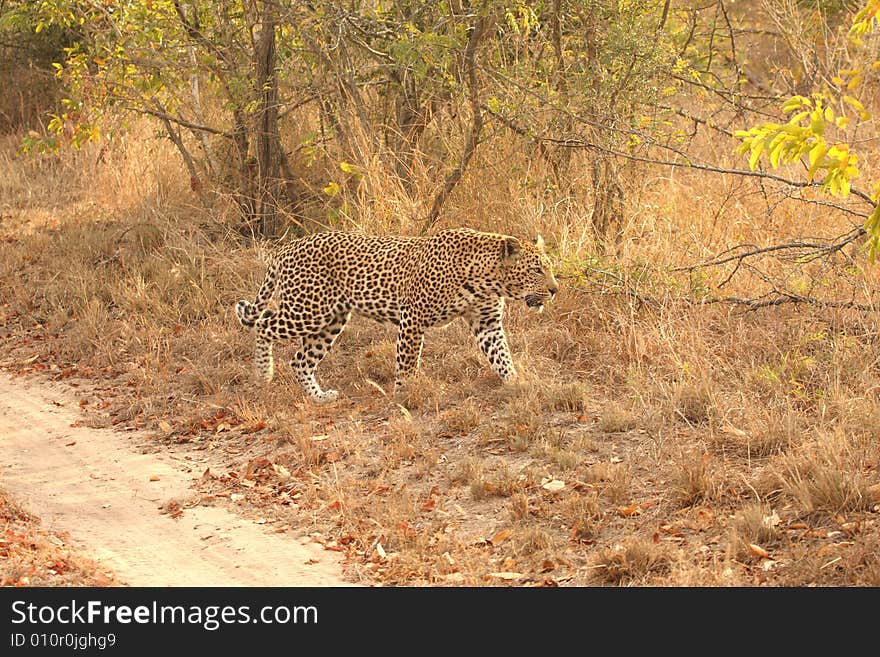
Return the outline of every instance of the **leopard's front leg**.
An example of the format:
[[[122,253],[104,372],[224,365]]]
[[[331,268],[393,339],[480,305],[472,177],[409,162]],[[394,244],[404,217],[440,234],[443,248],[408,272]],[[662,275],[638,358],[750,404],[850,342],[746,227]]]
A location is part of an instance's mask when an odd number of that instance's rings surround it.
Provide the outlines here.
[[[497,299],[472,309],[467,318],[471,329],[476,338],[481,351],[486,355],[493,370],[503,382],[509,382],[515,379],[517,373],[513,363],[510,351],[502,323],[504,298]]]

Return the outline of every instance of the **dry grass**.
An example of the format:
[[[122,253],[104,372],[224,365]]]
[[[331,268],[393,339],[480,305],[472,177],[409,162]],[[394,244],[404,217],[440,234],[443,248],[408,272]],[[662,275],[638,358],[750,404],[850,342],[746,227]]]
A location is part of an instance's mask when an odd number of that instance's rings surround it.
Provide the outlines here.
[[[70,544],[69,537],[48,530],[42,527],[39,519],[22,508],[4,491],[0,490],[0,567],[0,586],[109,586],[118,584],[114,575]]]
[[[133,134],[126,148],[109,146],[100,162],[90,150],[57,159],[19,157],[12,139],[2,144],[0,284],[0,361],[6,369],[95,382],[97,389],[88,422],[152,429],[157,443],[174,440],[219,457],[229,471],[243,472],[263,458],[290,474],[264,476],[260,494],[250,491],[238,507],[322,535],[331,548],[346,551],[352,579],[398,585],[495,585],[556,583],[570,585],[878,585],[880,532],[880,362],[877,357],[878,317],[866,312],[785,306],[744,313],[716,305],[683,304],[680,299],[720,272],[677,276],[671,268],[703,260],[734,243],[768,244],[808,226],[816,234],[836,235],[841,219],[812,206],[778,203],[772,211],[738,181],[679,171],[673,178],[648,169],[633,172],[621,243],[614,254],[599,257],[590,227],[588,198],[551,205],[505,172],[520,156],[515,148],[474,159],[474,170],[451,199],[443,225],[465,225],[525,235],[543,233],[567,278],[557,299],[542,316],[510,303],[506,324],[521,379],[511,386],[497,383],[463,323],[427,334],[421,374],[393,396],[394,331],[355,317],[317,373],[322,385],[342,392],[335,403],[318,407],[303,400],[287,365],[294,345],[279,346],[276,381],[268,387],[252,381],[253,336],[238,326],[231,308],[237,299],[253,296],[263,273],[255,246],[230,228],[234,214],[221,201],[211,210],[197,209],[168,145]],[[365,199],[365,209],[344,226],[390,233],[405,210],[397,193]],[[607,294],[580,274],[591,264],[627,277],[649,305],[616,288]],[[877,289],[879,273],[855,260],[850,276],[866,289]],[[744,276],[731,280],[729,294],[747,296],[761,282]],[[218,474],[203,485],[217,491],[230,484]],[[373,190],[381,190],[382,176],[368,171]],[[571,172],[587,171],[575,155]]]
[[[653,579],[669,570],[669,558],[664,547],[642,539],[629,539],[623,543],[601,550],[594,556],[592,567],[595,578],[606,583],[618,585],[647,584],[654,583],[658,580]]]

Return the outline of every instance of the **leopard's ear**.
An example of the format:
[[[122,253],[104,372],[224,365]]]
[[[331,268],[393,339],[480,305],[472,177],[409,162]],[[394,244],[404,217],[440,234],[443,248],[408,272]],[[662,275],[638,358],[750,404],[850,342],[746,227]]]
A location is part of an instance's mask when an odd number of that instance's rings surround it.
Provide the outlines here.
[[[540,234],[534,239],[534,244],[538,250],[543,250],[544,248],[545,243],[543,238]]]
[[[501,251],[502,260],[513,262],[519,257],[521,246],[519,241],[516,237],[505,236],[502,242],[502,253]]]

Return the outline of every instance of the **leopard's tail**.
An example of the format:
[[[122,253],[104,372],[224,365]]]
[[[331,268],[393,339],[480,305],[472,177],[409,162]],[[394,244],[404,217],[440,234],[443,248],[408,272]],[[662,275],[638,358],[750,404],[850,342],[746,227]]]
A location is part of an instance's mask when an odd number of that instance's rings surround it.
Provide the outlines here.
[[[235,307],[236,316],[243,327],[253,328],[259,319],[268,319],[275,315],[275,312],[266,308],[267,303],[273,297],[277,281],[277,262],[271,261],[267,272],[254,302],[243,300],[238,301]]]

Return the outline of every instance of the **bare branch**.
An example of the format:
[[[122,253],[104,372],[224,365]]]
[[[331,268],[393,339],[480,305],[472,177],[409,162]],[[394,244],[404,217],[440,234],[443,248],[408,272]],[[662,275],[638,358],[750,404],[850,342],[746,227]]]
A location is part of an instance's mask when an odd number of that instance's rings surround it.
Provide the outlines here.
[[[170,122],[181,126],[190,130],[219,135],[228,138],[233,138],[234,134],[218,129],[193,123],[181,118],[173,116],[159,109],[153,109],[145,107],[124,106],[125,110],[146,114],[159,118],[164,122]]]
[[[583,148],[596,150],[617,156],[628,160],[657,165],[691,169],[717,173],[773,180],[794,187],[806,188],[811,187],[822,187],[823,183],[812,181],[796,181],[778,175],[756,170],[733,169],[691,162],[680,162],[640,156],[620,151],[578,138],[567,138],[563,139],[546,137],[541,140],[569,148]],[[851,188],[850,193],[873,206],[875,205],[869,194],[855,188]]]
[[[483,124],[483,116],[480,101],[480,89],[477,76],[475,63],[476,51],[480,40],[485,30],[488,18],[484,15],[478,19],[471,32],[464,54],[467,80],[468,98],[472,113],[471,125],[466,137],[461,157],[458,165],[449,173],[442,187],[436,195],[429,214],[422,228],[422,233],[427,232],[436,222],[446,200],[460,180],[478,144]]]
[[[776,252],[789,252],[797,250],[802,252],[796,257],[802,261],[808,261],[817,257],[830,256],[866,234],[866,230],[861,227],[857,227],[840,237],[837,241],[829,243],[794,241],[761,248],[749,244],[739,245],[729,248],[723,253],[728,253],[735,249],[751,249],[732,255],[719,257],[713,260],[698,264],[675,268],[671,271],[692,271],[703,268],[717,266],[734,261],[742,262],[744,259]]]

